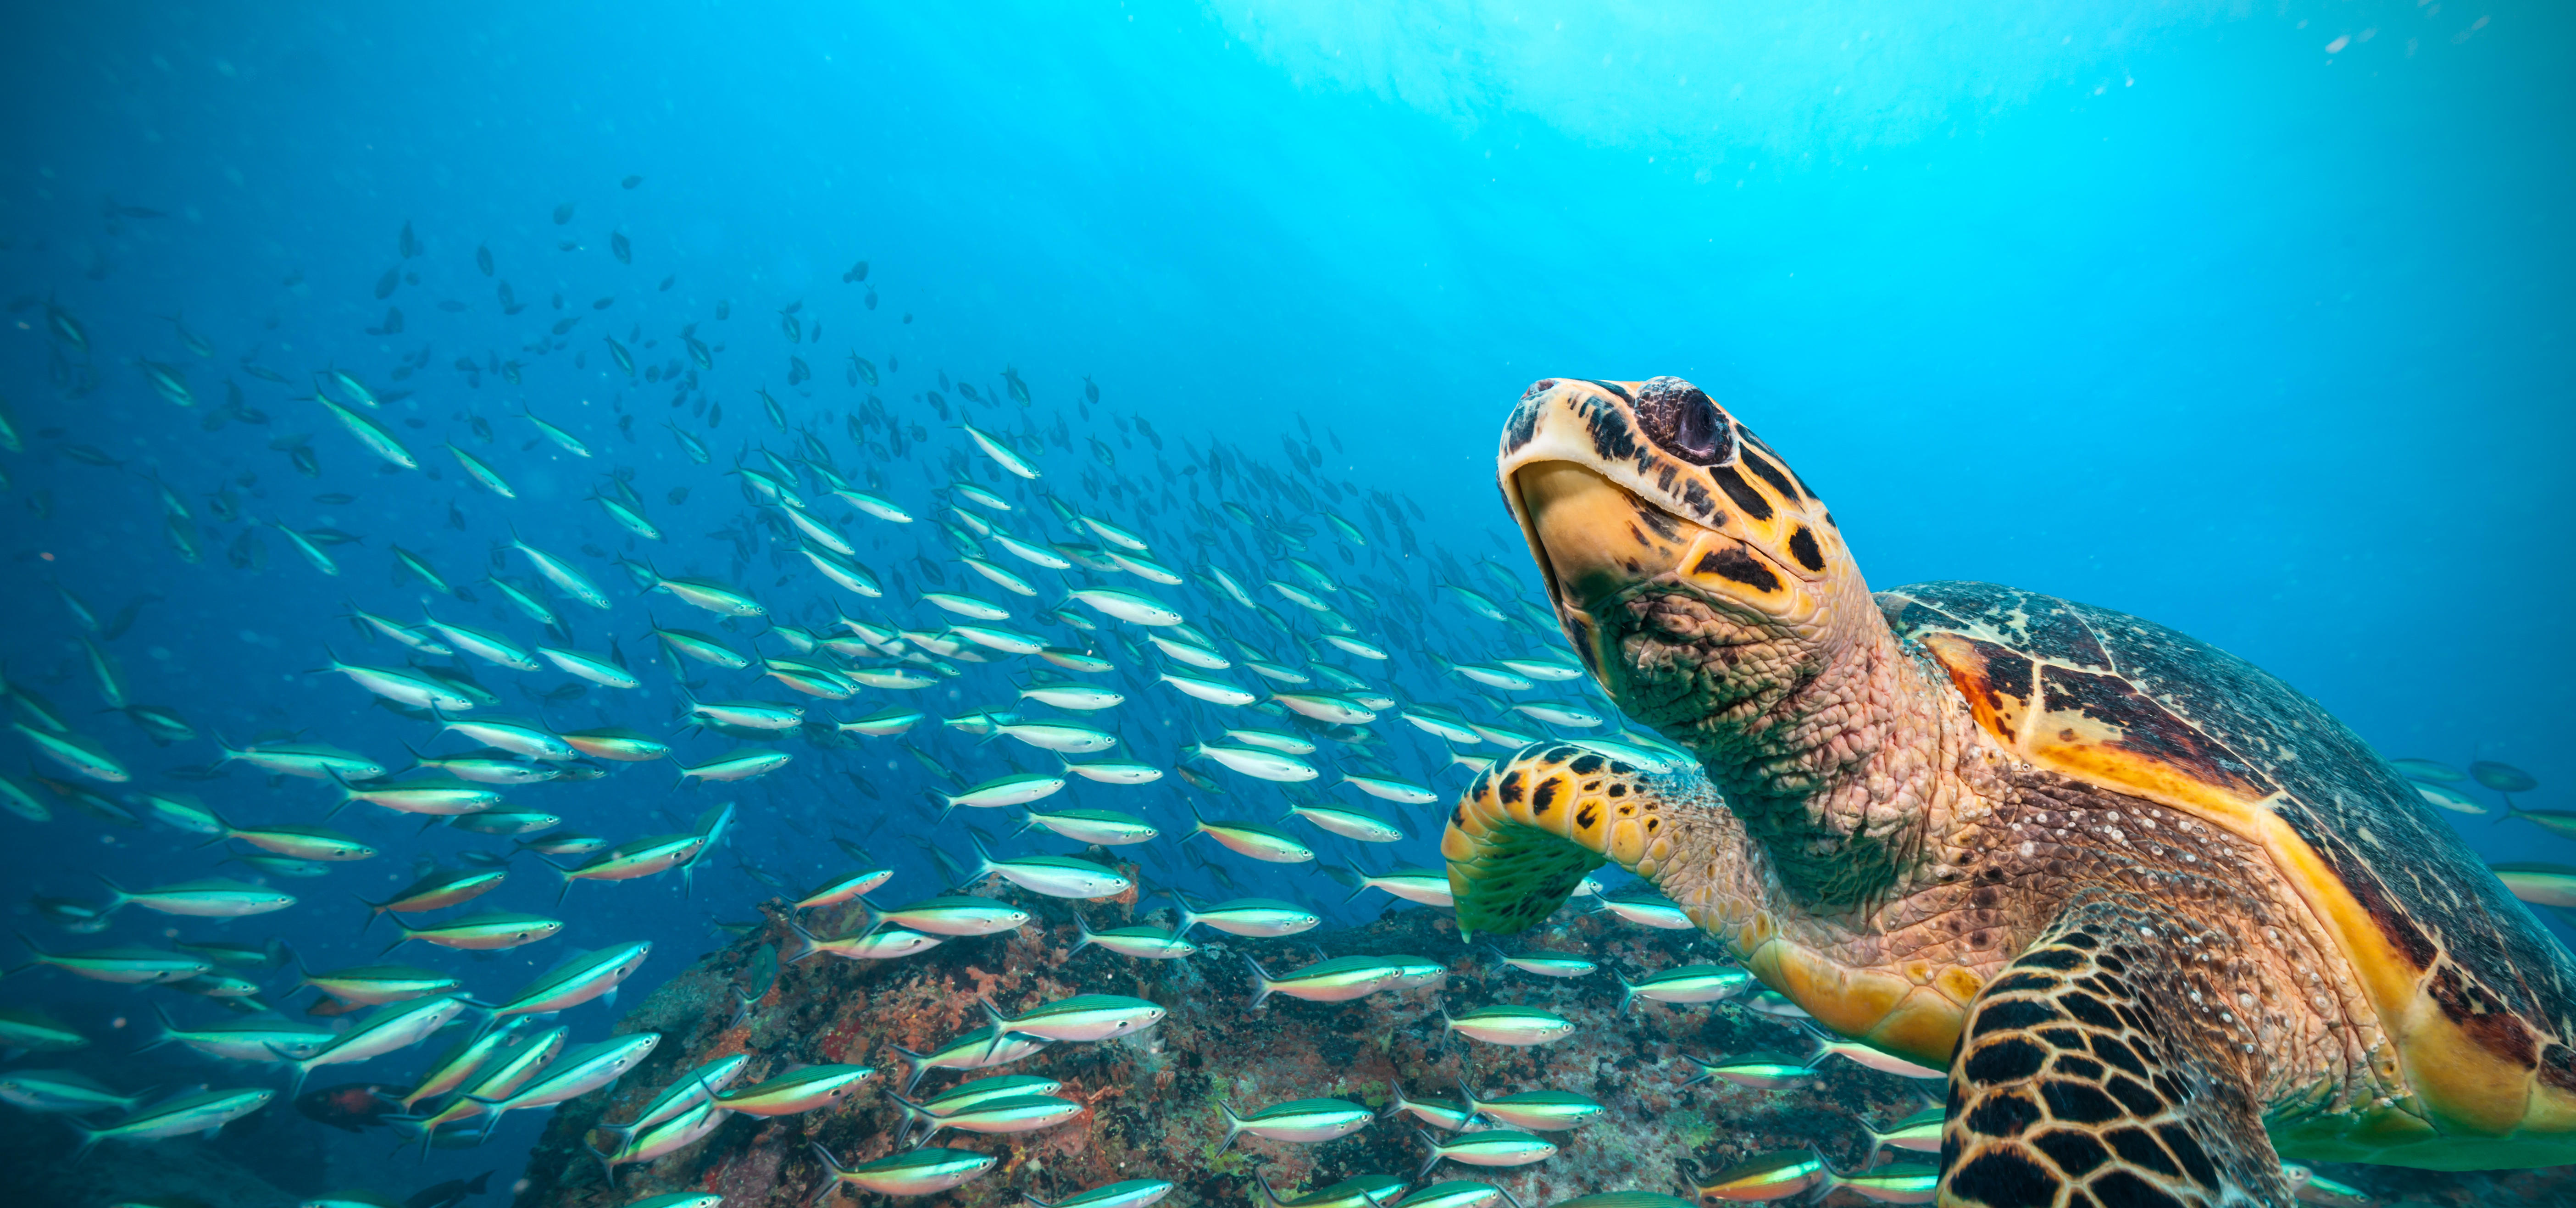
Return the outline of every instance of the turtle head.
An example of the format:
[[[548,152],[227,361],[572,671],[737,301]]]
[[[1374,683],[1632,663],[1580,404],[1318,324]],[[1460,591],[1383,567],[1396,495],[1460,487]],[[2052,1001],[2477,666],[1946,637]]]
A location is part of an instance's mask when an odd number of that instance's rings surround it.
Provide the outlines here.
[[[1541,571],[1562,624],[1592,674],[1629,715],[1677,737],[1708,727],[1720,715],[1794,689],[1843,648],[1884,625],[1826,507],[1769,447],[1694,385],[1670,376],[1639,382],[1546,379],[1528,388],[1501,435],[1499,485]]]

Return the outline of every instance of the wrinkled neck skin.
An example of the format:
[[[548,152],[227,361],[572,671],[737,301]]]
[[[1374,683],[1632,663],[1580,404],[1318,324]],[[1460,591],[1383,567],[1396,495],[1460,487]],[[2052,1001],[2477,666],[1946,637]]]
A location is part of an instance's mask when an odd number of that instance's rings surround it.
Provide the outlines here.
[[[1977,808],[1971,777],[1982,779],[1981,735],[1946,681],[1931,684],[1927,667],[1902,649],[1863,588],[1846,591],[1813,623],[1794,625],[1691,593],[1649,590],[1628,598],[1612,693],[1629,713],[1694,753],[1749,835],[1766,848],[1781,886],[1800,905],[1821,913],[1858,913],[1929,884],[1939,872],[1941,839]]]

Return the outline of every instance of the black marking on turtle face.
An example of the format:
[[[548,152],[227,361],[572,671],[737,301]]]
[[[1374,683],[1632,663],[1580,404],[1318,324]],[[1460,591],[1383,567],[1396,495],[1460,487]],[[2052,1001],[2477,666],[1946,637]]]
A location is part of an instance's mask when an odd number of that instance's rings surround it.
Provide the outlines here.
[[[1531,791],[1531,813],[1533,818],[1542,817],[1552,806],[1564,788],[1564,782],[1558,777],[1549,777],[1535,785]]]
[[[2059,1182],[2047,1169],[2014,1148],[2001,1147],[1981,1154],[1954,1171],[1944,1187],[1950,1196],[1980,1202],[1992,1208],[2044,1208],[2055,1203]]]
[[[1766,499],[1731,466],[1719,466],[1710,469],[1710,476],[1730,499],[1754,520],[1769,520],[1775,513],[1770,502]]]
[[[1711,466],[1730,461],[1738,452],[1728,417],[1698,388],[1679,378],[1660,376],[1646,381],[1633,401],[1636,426],[1656,447],[1694,466]]]
[[[1580,379],[1609,392],[1633,405],[1635,400],[1625,388],[1613,382],[1593,379]]]
[[[1680,498],[1681,502],[1692,511],[1695,517],[1712,527],[1721,526],[1725,518],[1724,513],[1716,511],[1714,500],[1697,480],[1684,482]]]
[[[2069,1027],[2042,1028],[2037,1034],[2042,1041],[2054,1048],[2062,1050],[2074,1050],[2083,1047],[2085,1034],[2077,1029]]]
[[[2060,1052],[2054,1059],[2051,1067],[2052,1071],[2090,1080],[2099,1080],[2106,1068],[2099,1062],[2087,1057],[2078,1056],[2071,1052]]]
[[[1741,456],[1740,463],[1772,486],[1784,499],[1795,500],[1798,496],[1778,467],[1758,454],[1748,451]]]
[[[1578,810],[1574,820],[1578,829],[1587,830],[1591,828],[1598,819],[1598,812],[1594,805],[1587,803]]]
[[[1569,763],[1569,770],[1578,775],[1590,775],[1600,770],[1608,762],[1606,758],[1596,753],[1587,752]]]
[[[1595,452],[1605,463],[1638,460],[1639,447],[1632,428],[1622,410],[1602,399],[1592,398],[1584,409],[1587,428]]]
[[[1497,799],[1505,805],[1514,804],[1522,800],[1524,771],[1515,769],[1503,775],[1497,787]]]
[[[1536,425],[1543,405],[1542,396],[1556,385],[1555,379],[1546,379],[1532,386],[1519,400],[1505,427],[1505,455],[1518,452],[1534,438]]]
[[[1624,797],[1628,791],[1628,786],[1624,783],[1612,783],[1606,791],[1606,795],[1614,799]]]
[[[1737,544],[1705,554],[1691,569],[1694,574],[1715,574],[1726,579],[1746,584],[1766,593],[1778,590],[1780,583],[1777,575]]]
[[[1772,448],[1739,419],[1733,422],[1734,432],[1740,440],[1776,459],[1784,461]]]
[[[1788,544],[1789,550],[1798,563],[1812,572],[1822,572],[1825,568],[1825,561],[1814,535],[1808,527],[1801,525],[1794,532]]]
[[[2089,1133],[2058,1129],[2045,1132],[2031,1139],[2030,1144],[2039,1150],[2070,1176],[2082,1177],[2109,1160],[2108,1150]]]
[[[1650,507],[1642,507],[1636,510],[1637,518],[1658,536],[1668,543],[1678,541],[1680,531],[1677,524],[1658,510]]]

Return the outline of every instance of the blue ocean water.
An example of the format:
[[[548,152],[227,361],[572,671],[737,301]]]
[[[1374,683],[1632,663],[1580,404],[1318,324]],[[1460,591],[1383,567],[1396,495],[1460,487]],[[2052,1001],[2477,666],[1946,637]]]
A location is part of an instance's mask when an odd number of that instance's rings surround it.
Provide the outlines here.
[[[577,679],[473,668],[510,712],[666,734],[677,701],[647,617],[779,655],[785,646],[628,582],[616,559],[735,582],[786,624],[828,628],[833,612],[937,631],[926,589],[978,594],[1063,645],[1108,641],[1035,619],[1068,585],[1051,571],[1024,602],[965,572],[934,527],[960,475],[1019,501],[1005,526],[1074,541],[1031,490],[1144,532],[1176,571],[1214,560],[1258,587],[1293,553],[1380,601],[1350,613],[1367,639],[1401,648],[1382,682],[1401,697],[1471,707],[1474,688],[1423,663],[1562,647],[1511,602],[1543,599],[1490,472],[1499,419],[1534,378],[1686,376],[1760,431],[1830,503],[1872,584],[1990,579],[2154,618],[2249,658],[2316,697],[2389,755],[2516,764],[2541,784],[2521,804],[2560,808],[2569,778],[2571,538],[2571,78],[2556,66],[2576,23],[2560,5],[2361,3],[1821,7],[1801,13],[1564,4],[611,5],[387,7],[103,4],[13,11],[0,53],[13,121],[0,160],[0,399],[8,404],[6,668],[135,771],[127,785],[195,793],[234,822],[317,822],[337,793],[310,779],[167,779],[261,733],[289,731],[400,767],[435,729],[379,707],[324,659],[401,666],[404,652],[342,620],[351,605],[414,624],[422,611],[541,640],[482,578],[540,582],[509,534],[573,561],[614,599],[604,614],[554,593],[575,648],[620,652],[645,686],[532,701]],[[764,779],[674,790],[668,763],[509,794],[612,841],[677,829],[724,801],[743,817],[684,898],[674,878],[571,889],[560,940],[484,961],[404,950],[498,994],[573,949],[652,939],[632,994],[670,976],[773,891],[740,866],[801,887],[846,862],[821,840],[856,836],[921,893],[936,885],[926,770],[888,739],[814,748]],[[356,805],[332,821],[385,853],[314,879],[269,878],[306,899],[293,911],[219,926],[125,910],[102,937],[70,936],[23,903],[224,872],[191,834],[108,825],[58,803],[50,823],[0,817],[11,921],[46,948],[281,936],[317,968],[365,963],[388,937],[348,900],[407,882],[414,858],[506,846]],[[837,590],[761,520],[729,466],[809,453],[763,414],[761,389],[859,486],[874,481],[922,522],[896,527],[831,505],[886,597]],[[721,672],[706,693],[799,701],[811,717],[910,702],[936,715],[907,737],[970,782],[1052,758],[935,719],[1012,706],[1025,659],[997,657],[923,692],[827,702]],[[1281,790],[1210,767],[1228,793],[1076,784],[1077,804],[1142,811],[1165,830],[1157,878],[1222,893],[1177,847],[1188,799],[1270,821]],[[0,987],[119,1048],[163,1009],[204,1020],[213,1003],[40,973]],[[1146,677],[1106,724],[1164,768],[1222,719]],[[393,472],[308,396],[332,367],[392,398],[375,415],[421,467]],[[176,709],[195,736],[163,748],[103,705],[81,637],[118,662],[133,701]],[[2481,855],[2576,863],[2576,846],[2523,823],[2457,817]],[[518,1118],[478,1151],[434,1151],[417,1182],[515,1168],[541,1121]],[[1452,795],[1464,778],[1421,733],[1381,725],[1387,769]],[[621,466],[666,542],[637,544],[590,499]],[[961,436],[956,420],[1017,434],[1045,477],[1025,488]],[[1215,588],[1114,577],[1262,640]],[[486,906],[551,913],[555,880],[525,856]],[[1234,862],[1241,889],[1340,903],[1334,883]],[[270,523],[358,534],[320,574]],[[1412,840],[1371,862],[1437,864],[1435,807],[1411,809]],[[392,545],[425,555],[472,605],[395,575]],[[469,483],[445,441],[490,462],[515,499]],[[172,544],[155,476],[184,504],[193,562]],[[1497,599],[1518,629],[1476,617],[1441,582]],[[0,770],[62,776],[15,737]],[[522,408],[577,435],[587,460],[541,439]],[[750,743],[700,734],[673,740],[691,761]],[[1308,507],[1245,480],[1250,466],[1288,476]],[[155,392],[152,362],[183,374],[190,408]],[[1261,530],[1207,511],[1228,498],[1261,511]],[[706,443],[697,465],[664,425]]]

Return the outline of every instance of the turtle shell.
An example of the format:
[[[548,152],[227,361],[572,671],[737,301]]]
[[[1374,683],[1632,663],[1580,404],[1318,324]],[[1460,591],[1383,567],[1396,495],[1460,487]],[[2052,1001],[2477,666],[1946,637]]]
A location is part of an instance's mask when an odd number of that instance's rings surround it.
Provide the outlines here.
[[[2345,959],[2397,1051],[2374,1054],[2383,1077],[2404,1079],[2416,1096],[2387,1110],[2276,1129],[2283,1148],[2321,1157],[2458,1168],[2576,1161],[2576,963],[2390,764],[2313,700],[2250,663],[2180,633],[2124,614],[1996,585],[1948,581],[1897,588],[1876,597],[1894,630],[1942,666],[1986,732],[2042,769],[2178,809],[2261,844]]]

